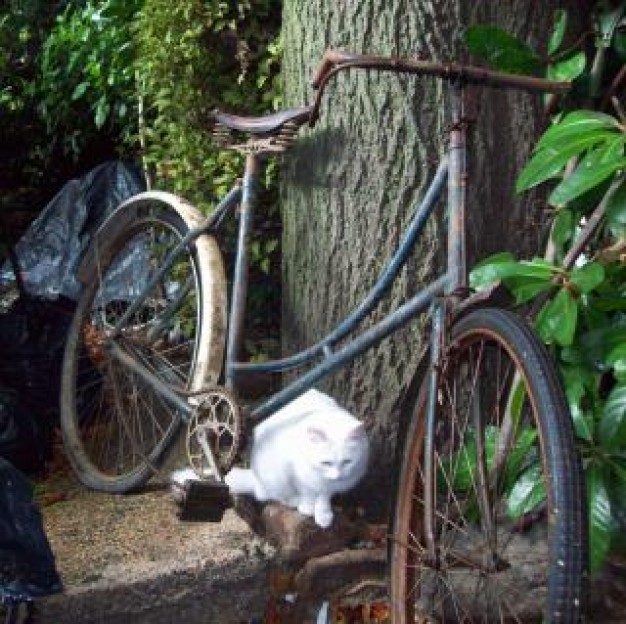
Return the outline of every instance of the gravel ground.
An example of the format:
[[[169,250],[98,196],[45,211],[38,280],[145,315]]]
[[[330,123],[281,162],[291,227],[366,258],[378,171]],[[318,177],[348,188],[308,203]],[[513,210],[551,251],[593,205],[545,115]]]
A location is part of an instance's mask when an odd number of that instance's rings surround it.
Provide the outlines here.
[[[273,553],[266,543],[255,536],[244,522],[231,510],[227,511],[221,523],[181,522],[177,514],[177,506],[168,488],[158,485],[142,493],[118,496],[87,491],[78,483],[69,470],[56,466],[51,475],[36,487],[36,495],[41,507],[45,527],[65,589],[64,594],[43,600],[35,622],[44,624],[143,623],[155,624],[182,621],[172,615],[185,613],[185,623],[214,622],[240,624],[262,616],[267,596],[267,574]],[[220,613],[217,620],[212,608]]]

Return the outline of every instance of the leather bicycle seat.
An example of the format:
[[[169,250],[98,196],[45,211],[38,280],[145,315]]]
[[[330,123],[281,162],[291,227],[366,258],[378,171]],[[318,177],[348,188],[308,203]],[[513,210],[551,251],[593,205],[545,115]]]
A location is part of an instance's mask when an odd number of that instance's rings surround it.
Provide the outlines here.
[[[254,134],[264,134],[276,132],[282,128],[286,123],[290,122],[300,125],[309,120],[313,106],[304,106],[302,107],[286,109],[273,114],[260,117],[245,117],[228,114],[218,111],[214,111],[212,115],[216,123],[232,130],[247,132]]]

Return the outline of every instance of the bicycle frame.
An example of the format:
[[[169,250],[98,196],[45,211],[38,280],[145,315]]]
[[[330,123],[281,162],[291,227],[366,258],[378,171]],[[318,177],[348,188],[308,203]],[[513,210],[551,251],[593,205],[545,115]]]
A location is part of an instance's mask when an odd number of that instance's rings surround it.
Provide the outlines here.
[[[259,363],[238,361],[244,331],[243,324],[247,291],[248,241],[251,228],[259,164],[259,156],[248,155],[241,190],[241,202],[235,267],[227,346],[225,379],[229,388],[236,389],[237,376],[250,372],[278,373],[321,360],[309,370],[252,411],[250,416],[255,420],[266,417],[311,387],[322,378],[336,371],[380,341],[405,325],[418,315],[426,311],[444,295],[450,295],[452,299],[466,288],[465,234],[464,230],[466,194],[466,125],[463,119],[463,86],[453,85],[451,89],[452,115],[448,152],[443,158],[421,202],[415,207],[412,218],[397,249],[383,269],[378,279],[362,302],[328,334],[314,345],[286,358]],[[447,180],[448,200],[448,242],[447,265],[445,272],[378,323],[361,334],[337,351],[333,348],[355,330],[377,305],[390,289],[416,243],[443,192]],[[218,207],[220,222],[222,212],[233,208],[239,198],[234,196]],[[433,338],[438,342],[442,339],[438,335]],[[216,227],[210,226],[207,231],[213,231]]]
[[[465,223],[466,189],[466,125],[463,118],[463,85],[451,85],[452,116],[447,155],[443,157],[424,197],[414,210],[413,216],[397,249],[387,263],[376,282],[362,302],[327,335],[314,345],[286,358],[258,363],[239,361],[243,340],[248,281],[248,242],[252,226],[256,190],[260,164],[260,155],[247,156],[243,180],[232,189],[218,205],[212,215],[199,227],[192,230],[172,249],[159,269],[119,320],[110,338],[117,336],[148,294],[171,267],[182,250],[203,234],[216,232],[228,214],[238,209],[239,222],[225,362],[225,378],[227,388],[237,391],[237,376],[250,372],[279,373],[321,360],[310,369],[253,410],[249,416],[254,420],[263,419],[297,397],[321,379],[333,373],[383,339],[404,326],[418,315],[434,307],[439,321],[433,323],[433,357],[438,353],[444,329],[442,296],[455,303],[466,289]],[[335,352],[334,347],[356,329],[388,292],[420,236],[427,221],[442,195],[447,182],[448,203],[447,267],[446,271],[383,319]],[[192,409],[185,397],[181,396],[124,353],[112,340],[111,353],[123,366],[128,367],[150,384],[180,410],[184,419],[190,416]],[[437,367],[431,367],[434,376]]]

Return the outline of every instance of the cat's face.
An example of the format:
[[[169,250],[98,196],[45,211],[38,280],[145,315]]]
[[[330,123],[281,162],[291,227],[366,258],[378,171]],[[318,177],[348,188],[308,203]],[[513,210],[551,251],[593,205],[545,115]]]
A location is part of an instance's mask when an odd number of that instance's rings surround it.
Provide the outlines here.
[[[325,480],[331,482],[340,481],[351,478],[356,471],[361,472],[364,464],[367,460],[368,443],[364,427],[359,424],[339,437],[336,433],[331,436],[323,430],[313,427],[308,427],[307,434],[310,444],[309,458],[315,470],[319,472]]]

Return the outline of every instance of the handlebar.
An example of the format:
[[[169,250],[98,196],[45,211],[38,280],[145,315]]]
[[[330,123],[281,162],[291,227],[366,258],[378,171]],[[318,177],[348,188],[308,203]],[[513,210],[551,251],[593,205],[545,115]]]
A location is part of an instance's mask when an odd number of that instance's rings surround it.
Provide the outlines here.
[[[571,87],[571,82],[549,80],[541,78],[495,71],[479,67],[454,63],[441,63],[407,57],[391,57],[357,54],[328,49],[324,54],[312,80],[312,86],[318,90],[310,120],[311,126],[317,121],[322,94],[330,78],[340,71],[351,68],[370,69],[420,75],[431,75],[448,81],[499,88],[510,88],[543,93],[566,93]]]

